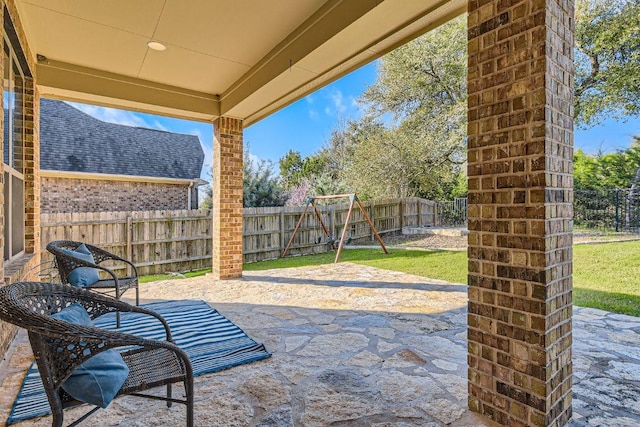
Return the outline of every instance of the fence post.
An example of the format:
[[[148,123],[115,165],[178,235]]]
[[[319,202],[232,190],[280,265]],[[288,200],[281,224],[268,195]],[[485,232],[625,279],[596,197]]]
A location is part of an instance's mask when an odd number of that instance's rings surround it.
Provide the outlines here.
[[[284,249],[285,245],[285,230],[284,211],[284,207],[281,207],[280,210],[279,220],[280,242],[280,252],[281,254]]]
[[[436,201],[433,206],[433,223],[434,227],[438,227],[440,224],[438,223],[438,219],[439,203]]]
[[[329,223],[330,225],[330,238],[335,238],[335,207],[331,204],[330,211]]]
[[[126,256],[129,261],[133,262],[132,255],[132,219],[130,215],[127,215],[126,220]],[[127,264],[127,275],[132,275],[133,273],[131,267]]]
[[[617,187],[615,190],[615,204],[616,208],[615,219],[615,228],[616,232],[619,232],[619,190]]]
[[[399,208],[400,222],[399,220],[400,228],[400,232],[402,235],[402,231],[404,227],[404,200],[402,199],[400,199],[399,204]]]
[[[374,215],[375,203],[376,202],[372,201],[370,203],[370,219],[372,223],[374,226],[375,228],[375,219]],[[373,241],[375,240],[375,235],[374,230],[375,229],[371,228],[370,233],[370,240]]]
[[[416,199],[417,209],[417,226],[420,227],[422,226],[421,204],[421,199],[419,198]]]

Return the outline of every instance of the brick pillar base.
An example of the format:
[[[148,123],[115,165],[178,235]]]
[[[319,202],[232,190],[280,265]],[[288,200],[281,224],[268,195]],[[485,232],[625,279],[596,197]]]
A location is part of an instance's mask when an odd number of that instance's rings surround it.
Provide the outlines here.
[[[243,120],[222,117],[214,121],[213,183],[213,243],[212,247],[213,263],[213,276],[217,279],[224,279],[242,276],[243,181]]]
[[[470,0],[468,10],[469,64],[468,87],[469,96],[468,161],[469,191],[469,314],[468,323],[469,407],[502,425],[517,426],[562,426],[571,418],[572,228],[572,185],[573,128],[572,113],[573,60],[573,0]]]

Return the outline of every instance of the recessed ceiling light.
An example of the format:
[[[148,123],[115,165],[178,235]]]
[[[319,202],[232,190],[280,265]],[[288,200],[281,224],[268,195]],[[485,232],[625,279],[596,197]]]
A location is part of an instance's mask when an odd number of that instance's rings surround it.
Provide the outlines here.
[[[147,44],[150,49],[157,51],[162,51],[166,50],[166,46],[160,42],[156,41],[149,41]]]

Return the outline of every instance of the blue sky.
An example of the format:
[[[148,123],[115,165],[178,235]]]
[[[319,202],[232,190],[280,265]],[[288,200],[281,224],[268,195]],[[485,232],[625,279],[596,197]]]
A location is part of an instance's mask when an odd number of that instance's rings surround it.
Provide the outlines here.
[[[376,80],[376,61],[361,68],[249,127],[245,129],[244,142],[249,145],[251,153],[257,158],[272,160],[277,165],[278,159],[291,149],[299,151],[303,157],[311,154],[326,144],[332,131],[340,121],[361,117],[362,111],[356,100],[367,87]],[[104,121],[197,135],[205,153],[205,164],[201,177],[207,180],[211,166],[213,133],[212,125],[208,124],[95,106],[74,103],[74,105],[89,114]],[[623,122],[609,120],[599,126],[587,130],[575,129],[575,148],[592,154],[598,151],[609,152],[629,147],[633,135],[640,135],[640,117],[636,117]]]

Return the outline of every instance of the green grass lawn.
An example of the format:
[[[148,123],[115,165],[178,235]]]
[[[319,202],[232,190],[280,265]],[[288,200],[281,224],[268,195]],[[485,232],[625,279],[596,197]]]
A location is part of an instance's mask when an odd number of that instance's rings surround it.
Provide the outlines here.
[[[574,245],[573,283],[574,287],[573,298],[575,305],[597,308],[618,313],[640,316],[640,241],[590,245]],[[341,260],[388,270],[398,271],[456,283],[467,283],[467,254],[463,251],[430,251],[393,249],[386,255],[379,249],[350,249],[342,252]],[[335,252],[303,256],[246,264],[242,267],[246,271],[253,271],[280,268],[297,267],[332,263],[335,257]],[[160,276],[146,276],[142,282],[170,278],[165,275]],[[211,270],[202,270],[185,274],[190,277],[202,275]]]
[[[640,241],[588,245],[574,245],[573,281],[574,289],[573,298],[575,305],[597,308],[609,311],[637,316],[640,316]]]
[[[403,272],[431,278],[444,280],[457,283],[466,283],[467,271],[466,252],[452,251],[433,251],[415,250],[389,249],[389,254],[385,254],[381,249],[350,249],[342,251],[340,262],[351,262],[383,269]],[[242,267],[245,271],[266,270],[266,269],[296,267],[333,263],[335,258],[335,252],[331,252],[313,255],[292,257],[268,261],[246,264]]]

